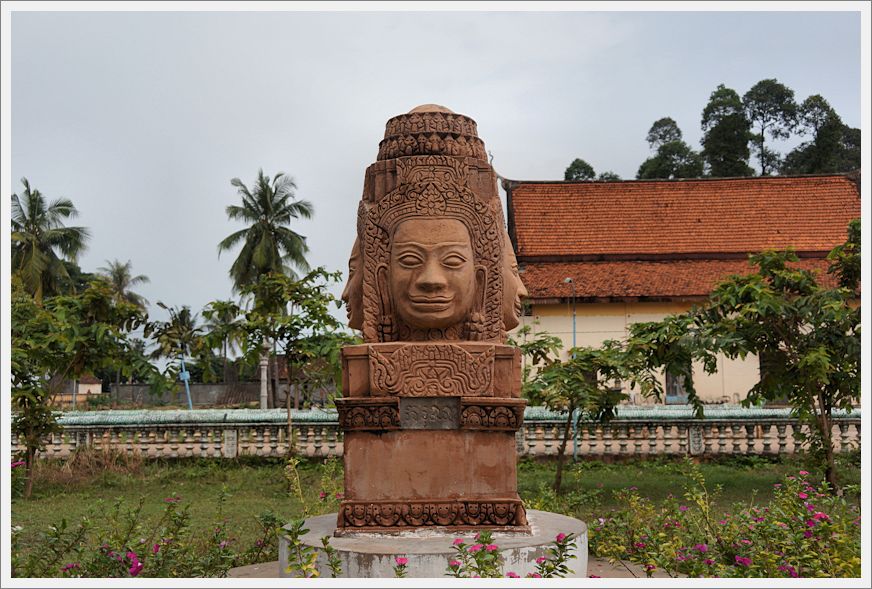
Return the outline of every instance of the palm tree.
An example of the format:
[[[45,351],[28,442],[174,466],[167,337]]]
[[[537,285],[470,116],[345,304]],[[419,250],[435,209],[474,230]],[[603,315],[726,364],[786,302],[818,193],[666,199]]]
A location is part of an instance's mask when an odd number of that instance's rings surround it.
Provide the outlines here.
[[[202,313],[206,321],[206,327],[208,331],[207,338],[212,347],[221,347],[222,353],[224,377],[222,381],[227,382],[228,351],[232,353],[243,334],[241,321],[239,319],[240,309],[238,305],[232,301],[223,301],[219,300],[209,303]]]
[[[156,322],[151,325],[150,334],[155,341],[157,347],[152,354],[153,358],[185,356],[193,349],[201,335],[201,328],[196,326],[197,314],[192,314],[190,307],[184,306],[179,310],[168,307],[158,300],[157,305],[165,309],[170,313],[171,319],[167,322]]]
[[[132,265],[130,260],[123,264],[117,259],[112,261],[106,260],[107,266],[98,268],[98,271],[110,282],[116,301],[126,301],[144,310],[148,302],[144,297],[129,290],[135,286],[141,284],[149,283],[150,279],[144,275],[132,276]]]
[[[59,292],[59,280],[70,278],[62,260],[75,261],[77,255],[85,249],[85,242],[91,236],[86,227],[65,227],[62,220],[75,218],[79,213],[69,199],[61,198],[48,203],[38,190],[32,189],[27,179],[21,178],[25,189],[21,196],[13,194],[11,198],[12,228],[12,268],[21,278],[27,290],[39,301],[45,296]]]
[[[309,251],[305,237],[288,228],[293,220],[301,218],[310,219],[313,213],[313,206],[308,200],[295,200],[295,184],[293,179],[280,172],[271,181],[260,169],[253,191],[248,189],[239,178],[233,178],[230,183],[237,188],[243,204],[226,206],[226,212],[230,220],[247,222],[249,226],[233,233],[218,244],[219,254],[242,243],[242,248],[229,272],[237,291],[240,286],[253,283],[263,274],[271,272],[295,276],[294,268],[305,271],[309,268],[305,255]]]

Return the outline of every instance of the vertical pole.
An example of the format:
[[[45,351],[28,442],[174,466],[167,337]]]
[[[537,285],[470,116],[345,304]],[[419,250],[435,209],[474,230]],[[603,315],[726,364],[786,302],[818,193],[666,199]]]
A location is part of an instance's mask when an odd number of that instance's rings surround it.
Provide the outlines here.
[[[574,281],[571,282],[572,294],[572,342],[573,350],[576,346],[576,289]],[[578,423],[580,416],[580,410],[575,408],[573,418],[573,461],[577,461],[578,441]]]
[[[267,372],[269,359],[269,345],[265,338],[262,346],[262,350],[260,362],[260,409],[268,409],[268,376]]]
[[[181,368],[180,377],[184,383],[185,387],[186,394],[188,407],[189,410],[192,410],[192,401],[190,392],[189,383],[190,376],[185,367],[184,361],[184,357],[180,355],[180,366]]]

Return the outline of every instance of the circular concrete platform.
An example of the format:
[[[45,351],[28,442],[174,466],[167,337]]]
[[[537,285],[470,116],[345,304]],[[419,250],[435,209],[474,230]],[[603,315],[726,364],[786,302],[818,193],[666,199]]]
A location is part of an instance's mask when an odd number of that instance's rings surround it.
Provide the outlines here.
[[[337,518],[336,513],[306,519],[306,527],[310,530],[302,539],[304,544],[319,549],[318,568],[323,577],[331,576],[322,549],[321,538],[327,535],[342,564],[342,578],[376,578],[393,577],[396,556],[408,559],[407,576],[419,578],[442,578],[455,554],[452,543],[455,538],[462,537],[466,544],[472,544],[472,532],[462,533],[445,529],[431,528],[393,534],[361,533],[334,537]],[[559,533],[578,535],[573,558],[567,563],[575,573],[569,577],[587,577],[588,556],[587,527],[585,523],[575,518],[543,511],[529,510],[526,515],[531,529],[530,533],[494,532],[494,543],[498,545],[505,562],[504,573],[513,572],[523,577],[536,571],[535,559],[546,554],[547,549]],[[296,576],[288,571],[288,541],[280,537],[279,550],[279,577]]]

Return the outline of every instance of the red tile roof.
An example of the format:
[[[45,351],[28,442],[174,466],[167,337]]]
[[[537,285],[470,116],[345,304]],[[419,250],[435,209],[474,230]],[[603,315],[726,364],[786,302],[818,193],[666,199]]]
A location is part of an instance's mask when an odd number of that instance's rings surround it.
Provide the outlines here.
[[[845,240],[848,221],[861,215],[859,192],[854,180],[844,175],[769,177],[725,179],[691,179],[666,181],[580,182],[516,182],[511,190],[510,223],[519,259],[558,256],[594,257],[615,255],[631,257],[636,254],[744,253],[791,247],[798,251],[826,251]]]
[[[686,298],[693,299],[706,297],[715,285],[730,275],[740,275],[752,273],[755,268],[746,260],[695,260],[654,261],[550,262],[529,263],[523,264],[522,280],[528,290],[530,299],[569,298],[572,292],[570,284],[564,283],[565,277],[571,277],[575,283],[577,300],[591,302],[634,299],[639,300]],[[828,263],[825,258],[802,259],[791,266],[816,271],[821,282],[830,286],[835,286],[835,279],[827,273]]]

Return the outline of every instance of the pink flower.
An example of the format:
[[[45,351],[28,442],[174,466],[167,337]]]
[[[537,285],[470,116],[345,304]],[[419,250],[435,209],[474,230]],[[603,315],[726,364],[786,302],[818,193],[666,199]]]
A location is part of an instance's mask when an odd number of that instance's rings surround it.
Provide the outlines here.
[[[633,546],[639,549],[642,549],[646,547],[646,544],[643,542],[636,542]]]
[[[518,574],[510,571],[506,573],[506,577],[513,578],[520,578]]]
[[[69,563],[62,567],[61,570],[62,572],[66,572],[76,568],[80,567],[79,563]]]
[[[152,548],[153,555],[158,553],[160,549],[160,545],[158,544],[154,544]]]
[[[743,566],[748,567],[752,564],[752,560],[751,559],[746,557],[742,557],[737,555],[736,557],[735,555],[735,561],[738,565],[742,565]]]
[[[225,540],[222,540],[219,544],[219,548],[222,549],[224,549],[228,544],[229,543]]]
[[[16,468],[25,464],[25,461],[16,461],[11,463],[11,467],[12,469]]]
[[[726,525],[727,523],[727,521],[725,520],[720,520],[718,523],[721,525]]]
[[[319,494],[319,498],[323,500],[324,499],[326,498],[327,494],[326,492],[322,491]]]
[[[485,549],[486,551],[491,552],[498,550],[498,546],[494,544],[490,544],[485,547]]]
[[[645,570],[650,572],[651,571],[656,570],[656,566],[652,564],[647,564],[643,566]]]
[[[463,544],[463,539],[461,538],[457,538],[453,541],[453,545],[455,546]]]
[[[688,509],[688,507],[683,505],[679,506],[679,511],[682,512],[686,512]]]
[[[531,578],[542,578],[541,574],[537,573],[533,573],[528,576]],[[591,577],[596,577],[595,575],[591,575]]]
[[[461,564],[461,562],[457,560],[453,560],[449,561],[449,566],[455,568],[460,566]]]
[[[714,560],[710,559],[706,559],[702,562],[705,564],[710,566],[714,564]]]
[[[751,545],[753,543],[749,540],[745,539],[741,539],[740,542],[743,544],[747,545]]]
[[[779,483],[775,483],[777,484],[774,484],[775,489],[776,488],[779,488],[783,485]]]
[[[336,492],[338,493],[335,493],[335,497],[338,499],[342,499],[344,495],[340,492]]]
[[[808,520],[806,523],[806,525],[810,528],[815,527],[816,525],[816,521],[814,520]]]
[[[828,515],[822,512],[815,512],[812,517],[817,520],[821,520],[825,521],[830,519]]]
[[[803,532],[804,537],[807,538],[811,538],[813,535],[813,533],[809,530],[807,530]]]
[[[166,503],[176,503],[180,501],[182,497],[178,496],[173,496],[175,497],[169,497],[164,499],[165,504]]]
[[[556,542],[563,542],[567,536],[567,535],[563,533],[559,533],[556,537]]]
[[[139,560],[135,552],[129,551],[126,555],[131,563],[129,569],[129,574],[134,577],[140,573],[144,566]]]
[[[708,551],[708,547],[707,544],[701,543],[702,544],[697,544],[694,546],[694,550],[695,549],[702,553],[706,553]]]
[[[406,566],[408,563],[408,559],[404,557],[397,557],[396,556],[395,561],[398,566]]]
[[[629,489],[630,491],[634,491],[638,489],[637,488],[636,486],[630,486]]]
[[[799,475],[805,476],[809,474],[809,472],[804,470],[800,470],[799,473]]]
[[[800,499],[807,499],[808,497],[807,493],[801,492],[797,494]]]
[[[481,544],[476,544],[471,546],[467,549],[467,551],[472,553],[480,551],[484,546]]]
[[[546,563],[547,558],[543,556],[539,556],[541,557],[536,558],[535,562],[538,564],[543,564],[545,561]]]

